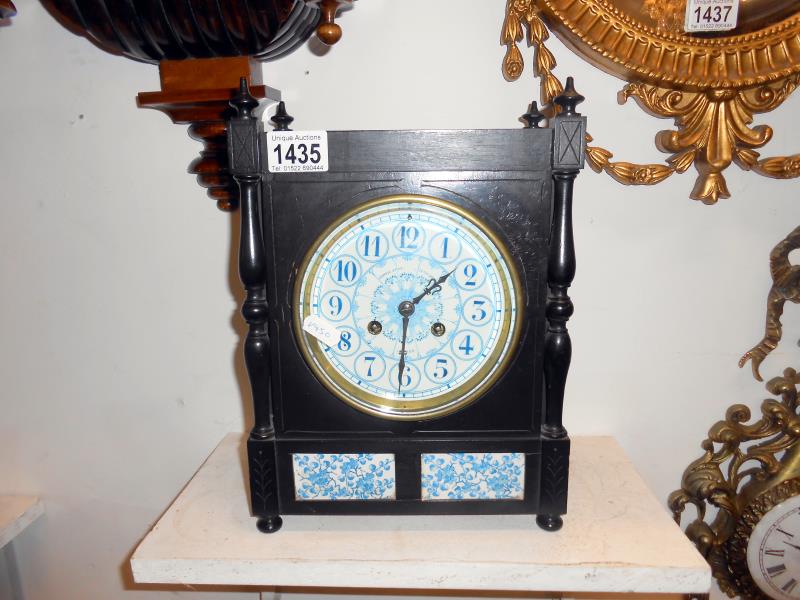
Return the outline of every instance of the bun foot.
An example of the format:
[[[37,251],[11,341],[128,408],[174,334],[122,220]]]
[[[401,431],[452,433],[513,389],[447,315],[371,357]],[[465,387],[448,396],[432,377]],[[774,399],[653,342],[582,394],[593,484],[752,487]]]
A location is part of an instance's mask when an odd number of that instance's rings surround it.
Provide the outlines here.
[[[268,534],[277,532],[282,526],[282,518],[279,516],[274,516],[272,517],[263,517],[258,519],[256,524],[258,529],[260,532]]]
[[[537,515],[536,522],[540,528],[546,531],[556,531],[560,530],[563,524],[563,521],[561,517],[557,515]]]

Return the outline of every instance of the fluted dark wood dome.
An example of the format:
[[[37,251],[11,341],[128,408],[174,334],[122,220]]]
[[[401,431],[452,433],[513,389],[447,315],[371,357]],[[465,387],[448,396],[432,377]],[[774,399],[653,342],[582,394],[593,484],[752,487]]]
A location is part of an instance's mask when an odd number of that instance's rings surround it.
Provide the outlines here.
[[[249,55],[261,60],[275,59],[292,51],[310,37],[319,19],[319,7],[304,0],[42,0],[46,7],[61,23],[75,33],[86,37],[104,50],[140,61],[156,63],[164,59],[210,58]]]

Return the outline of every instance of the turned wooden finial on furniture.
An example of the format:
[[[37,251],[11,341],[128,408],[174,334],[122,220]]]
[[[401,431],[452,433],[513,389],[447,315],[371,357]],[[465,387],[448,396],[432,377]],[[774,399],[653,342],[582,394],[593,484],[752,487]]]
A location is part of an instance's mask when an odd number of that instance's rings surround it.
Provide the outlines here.
[[[177,60],[163,60],[159,64],[161,92],[142,92],[137,95],[139,107],[157,109],[167,114],[175,124],[189,124],[189,136],[204,143],[204,148],[190,166],[189,171],[197,176],[199,184],[208,190],[208,195],[215,200],[221,210],[229,211],[237,209],[238,195],[236,185],[228,169],[227,138],[227,121],[232,110],[229,103],[238,92],[240,78],[244,77],[249,85],[250,94],[258,99],[280,100],[280,92],[262,84],[260,64],[251,57],[238,57]]]
[[[320,40],[328,45],[332,45],[339,41],[342,35],[342,30],[340,26],[334,22],[337,12],[341,5],[349,6],[353,0],[312,0],[312,3],[319,4],[321,12],[320,19],[316,29],[316,33]]]

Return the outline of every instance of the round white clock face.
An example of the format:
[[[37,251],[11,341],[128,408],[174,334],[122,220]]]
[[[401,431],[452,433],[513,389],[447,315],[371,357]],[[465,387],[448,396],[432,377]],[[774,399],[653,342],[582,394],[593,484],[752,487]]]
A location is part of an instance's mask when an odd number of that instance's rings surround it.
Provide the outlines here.
[[[496,380],[508,364],[519,333],[520,286],[509,255],[491,231],[464,210],[442,200],[421,196],[391,196],[367,203],[333,224],[320,238],[302,263],[295,287],[294,324],[299,346],[318,378],[339,398],[365,412],[392,419],[419,419],[445,415],[475,399]]]
[[[785,501],[772,509],[763,517],[752,531],[747,548],[747,563],[750,574],[757,586],[768,596],[777,600],[792,600],[800,598],[800,495]]]

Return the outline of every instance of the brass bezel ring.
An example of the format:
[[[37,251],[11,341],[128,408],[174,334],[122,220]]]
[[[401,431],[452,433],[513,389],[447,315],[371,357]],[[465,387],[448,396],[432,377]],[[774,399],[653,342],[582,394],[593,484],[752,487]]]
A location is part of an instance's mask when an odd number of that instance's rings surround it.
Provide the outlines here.
[[[502,376],[516,353],[524,318],[522,285],[513,257],[499,236],[488,226],[464,208],[439,198],[413,194],[397,194],[374,199],[352,208],[333,221],[312,243],[295,274],[292,310],[292,321],[295,340],[306,362],[319,381],[332,393],[347,404],[366,414],[392,420],[425,420],[445,416],[465,407],[479,398]],[[390,399],[366,392],[343,377],[334,369],[328,367],[319,359],[325,355],[321,343],[302,329],[302,321],[310,312],[310,285],[304,293],[303,283],[312,279],[303,275],[314,269],[329,248],[339,238],[327,239],[344,223],[356,215],[382,206],[403,202],[437,207],[454,213],[468,222],[486,236],[493,248],[482,242],[488,254],[502,260],[511,280],[511,290],[504,279],[501,283],[505,297],[515,302],[516,314],[509,310],[505,313],[499,336],[504,342],[497,345],[480,370],[461,385],[444,394],[424,399]]]

